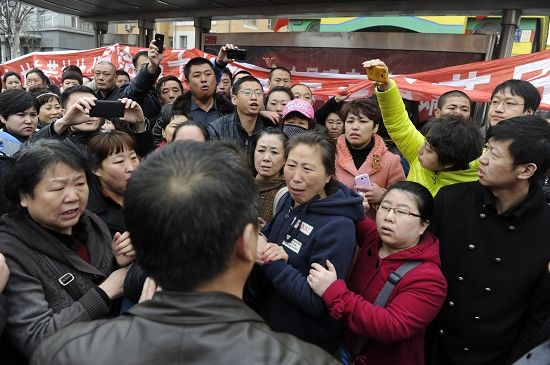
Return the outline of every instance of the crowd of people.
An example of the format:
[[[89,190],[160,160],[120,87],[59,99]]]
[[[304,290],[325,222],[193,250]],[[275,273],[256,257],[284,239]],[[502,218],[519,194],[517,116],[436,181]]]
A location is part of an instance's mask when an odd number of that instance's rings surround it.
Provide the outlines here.
[[[172,76],[160,77],[162,56],[153,40],[148,49],[134,54],[135,78],[106,61],[98,63],[90,80],[75,66],[66,67],[58,87],[38,68],[23,76],[11,71],[4,74],[0,103],[0,354],[5,364],[142,364],[157,363],[230,364],[505,364],[550,363],[542,354],[550,348],[550,248],[546,226],[550,220],[550,113],[537,110],[542,96],[529,81],[509,80],[495,87],[487,107],[487,122],[472,119],[473,102],[459,89],[441,95],[433,119],[420,126],[412,122],[394,80],[375,83],[374,97],[349,100],[349,95],[336,95],[316,109],[313,92],[306,83],[292,83],[292,73],[282,66],[271,68],[267,87],[245,70],[232,74],[227,67],[232,44],[222,46],[216,59],[192,58],[184,67],[184,81]],[[104,99],[120,106],[120,116],[98,111]],[[389,66],[375,58],[362,64],[366,69]]]

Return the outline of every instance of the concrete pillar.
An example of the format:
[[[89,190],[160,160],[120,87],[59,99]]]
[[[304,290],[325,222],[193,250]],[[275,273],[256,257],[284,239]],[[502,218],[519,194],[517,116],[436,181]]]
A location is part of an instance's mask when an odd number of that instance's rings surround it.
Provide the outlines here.
[[[95,22],[94,24],[93,22],[94,36],[95,40],[96,48],[98,48],[102,46],[101,37],[102,34],[106,34],[108,31],[108,22]]]
[[[500,38],[497,55],[497,58],[503,58],[510,57],[512,53],[512,48],[514,40],[515,32],[518,27],[522,11],[521,9],[504,9],[502,15]]]
[[[138,23],[139,35],[138,39],[139,39],[138,45],[141,47],[148,47],[148,46],[153,39],[153,35],[155,24],[154,20],[139,20]]]
[[[209,33],[211,28],[211,18],[194,18],[195,36],[195,48],[203,50],[202,38],[203,33]]]

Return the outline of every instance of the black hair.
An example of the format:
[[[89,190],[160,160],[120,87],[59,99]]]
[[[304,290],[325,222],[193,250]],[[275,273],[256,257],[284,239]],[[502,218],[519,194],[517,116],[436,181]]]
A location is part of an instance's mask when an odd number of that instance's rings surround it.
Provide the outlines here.
[[[380,125],[382,121],[382,117],[381,112],[379,106],[377,102],[374,98],[360,98],[349,102],[345,102],[342,107],[340,111],[341,118],[344,123],[344,129],[345,127],[345,121],[349,113],[359,116],[358,115],[362,114],[369,118],[369,119],[373,121],[374,126]]]
[[[137,66],[137,62],[140,57],[144,56],[148,58],[148,50],[142,50],[133,55],[132,59],[132,63],[135,69]],[[137,71],[139,71],[138,69]]]
[[[183,128],[187,127],[191,127],[191,126],[199,128],[201,132],[204,137],[205,141],[207,141],[211,138],[208,131],[204,124],[200,122],[192,120],[188,120],[178,125],[174,130],[173,135],[173,140],[176,136],[178,131]]]
[[[84,76],[82,75],[82,71],[79,66],[73,65],[68,65],[63,69],[63,73],[67,72],[68,71],[72,71],[80,73],[81,76]]]
[[[438,99],[437,104],[437,108],[441,110],[445,104],[448,98],[453,97],[461,97],[467,99],[469,102],[469,106],[471,110],[472,108],[472,102],[469,96],[465,93],[459,90],[452,90],[442,94]]]
[[[62,92],[60,99],[61,107],[66,108],[67,102],[70,96],[71,95],[75,93],[89,93],[93,95],[94,96],[96,96],[96,93],[90,88],[86,86],[81,85],[75,86],[74,86],[67,89]]]
[[[0,115],[5,119],[12,115],[22,112],[32,107],[38,112],[39,107],[36,99],[30,92],[20,89],[8,89],[1,93],[0,94]]]
[[[284,67],[278,66],[276,67],[270,69],[270,70],[268,79],[271,80],[274,72],[279,70],[287,72],[290,76],[290,77],[292,76],[291,71]]]
[[[514,166],[532,163],[536,165],[537,169],[530,180],[534,181],[544,174],[550,167],[550,124],[545,120],[537,116],[527,115],[514,117],[500,122],[496,125],[488,129],[487,138],[500,141],[505,140],[511,140],[512,142],[508,148],[508,150],[513,160]]]
[[[175,116],[184,116],[188,118],[189,119],[188,115],[183,112],[183,111],[176,109],[172,109],[167,117],[159,120],[159,125],[164,131],[168,125]]]
[[[44,93],[39,93],[37,96],[37,93],[33,93],[36,99],[37,111],[39,113],[42,106],[54,99],[59,103],[60,103],[60,96],[54,93],[50,92],[42,92]]]
[[[118,130],[111,130],[111,131],[100,133],[90,139],[90,140],[87,144],[87,150],[90,155],[90,163],[93,170],[95,170],[101,167],[101,163],[108,157],[113,154],[117,154],[122,152],[126,149],[135,151],[136,147],[136,143],[133,136],[125,132]]]
[[[512,95],[519,96],[524,99],[523,111],[532,110],[534,113],[538,108],[541,101],[541,96],[537,89],[529,82],[524,80],[511,79],[504,82],[496,86],[491,95],[491,99],[499,92],[508,89]]]
[[[244,70],[240,70],[235,73],[232,78],[232,86],[237,80],[238,82],[237,76],[243,74],[251,76],[253,75],[248,71]]]
[[[281,141],[283,145],[285,148],[287,144],[289,139],[287,135],[285,134],[280,126],[271,126],[264,129],[259,132],[257,137],[257,141],[265,135],[273,135],[278,136]]]
[[[214,67],[211,62],[207,59],[202,57],[195,57],[188,61],[186,65],[184,67],[184,73],[185,79],[189,81],[190,74],[192,65],[193,66],[197,66],[205,64],[208,64],[212,70],[212,72],[215,72]]]
[[[259,209],[259,192],[244,155],[233,145],[217,141],[206,143],[191,141],[173,143],[146,157],[128,184],[123,214],[137,254],[137,259],[146,274],[154,279],[166,291],[191,291],[223,274],[229,267],[236,242],[242,235],[248,223],[256,226]],[[146,226],[142,223],[144,210],[150,213]]]
[[[119,69],[115,71],[115,76],[125,76],[129,78],[127,79],[131,79],[129,73],[122,69]]]
[[[83,81],[83,77],[81,71],[80,73],[73,70],[66,70],[68,71],[64,71],[62,75],[62,82],[67,79],[76,80],[77,80],[80,85],[82,85]]]
[[[6,72],[3,76],[3,81],[6,82],[7,78],[12,77],[10,76],[15,76],[17,78],[22,82],[22,78],[20,74],[16,72],[12,71],[8,71],[10,72]]]
[[[182,93],[183,93],[184,89],[181,81],[176,77],[172,75],[168,75],[163,77],[159,79],[156,85],[155,89],[158,95],[160,95],[164,83],[168,81],[173,81],[177,82],[178,86],[179,86]]]
[[[416,182],[408,181],[401,181],[396,183],[395,183],[388,187],[381,200],[392,190],[400,190],[407,193],[412,197],[416,204],[418,211],[419,216],[420,214],[420,219],[426,222],[430,222],[432,219],[434,207],[434,199],[432,195],[428,189],[424,186]]]
[[[222,70],[222,74],[226,74],[230,79],[230,82],[232,85],[233,81],[233,75],[230,70],[226,67]]]
[[[425,134],[426,139],[437,154],[441,166],[449,166],[444,169],[450,171],[463,170],[468,168],[470,162],[476,159],[481,155],[484,142],[478,125],[470,120],[465,120],[461,116],[452,114],[436,118],[426,124],[422,130]]]
[[[312,131],[308,131],[294,135],[289,140],[285,149],[285,154],[288,158],[290,152],[296,147],[301,144],[313,147],[318,148],[321,160],[328,176],[335,176],[335,166],[336,146],[329,135],[311,130]],[[328,195],[333,179],[332,177],[328,184],[325,186],[325,190]]]
[[[30,145],[24,145],[14,156],[14,163],[12,168],[6,178],[7,194],[9,200],[14,207],[19,206],[20,199],[20,195],[28,195],[34,197],[33,193],[35,188],[43,178],[50,167],[59,164],[65,164],[76,170],[81,170],[86,173],[87,178],[89,178],[89,172],[87,158],[75,144],[64,141],[53,139],[41,139]]]
[[[262,86],[260,81],[256,78],[252,76],[245,76],[237,80],[233,86],[232,92],[234,96],[235,95],[240,91],[241,87],[244,82],[255,82],[259,84],[261,89],[263,90],[263,86]]]
[[[265,104],[267,104],[269,100],[270,95],[275,92],[284,92],[290,97],[290,101],[294,99],[294,96],[290,88],[282,86],[276,86],[269,90],[269,91],[266,96],[265,100]]]
[[[28,77],[28,75],[34,73],[36,74],[41,78],[45,85],[49,85],[51,83],[49,79],[44,73],[42,70],[35,68],[28,71],[25,76]]]

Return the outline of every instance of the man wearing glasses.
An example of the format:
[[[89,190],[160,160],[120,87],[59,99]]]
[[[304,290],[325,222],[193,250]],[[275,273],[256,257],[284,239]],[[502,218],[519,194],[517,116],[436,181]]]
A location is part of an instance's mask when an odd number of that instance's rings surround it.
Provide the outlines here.
[[[494,126],[503,120],[518,116],[527,115],[532,115],[537,109],[541,101],[541,97],[538,91],[530,82],[522,80],[511,79],[500,84],[494,89],[489,103],[488,118],[489,125],[486,127]]]
[[[263,108],[264,104],[263,99],[264,95],[262,86],[258,79],[251,76],[245,76],[236,81],[234,85],[231,100],[236,109],[234,113],[226,115],[209,123],[208,128],[211,140],[224,140],[234,142],[244,153],[245,151],[252,162],[255,145],[256,137],[260,131],[272,124],[262,119],[260,112]]]

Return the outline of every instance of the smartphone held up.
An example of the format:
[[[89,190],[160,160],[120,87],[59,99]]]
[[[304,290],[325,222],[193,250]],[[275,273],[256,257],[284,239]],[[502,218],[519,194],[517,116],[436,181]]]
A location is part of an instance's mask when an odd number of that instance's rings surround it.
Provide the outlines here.
[[[120,118],[124,117],[125,109],[125,105],[119,101],[99,100],[94,100],[95,105],[90,108],[89,115],[92,117],[115,118]]]

